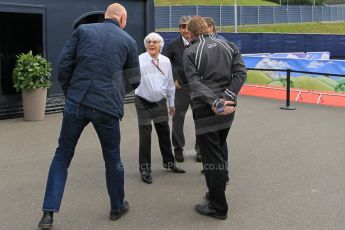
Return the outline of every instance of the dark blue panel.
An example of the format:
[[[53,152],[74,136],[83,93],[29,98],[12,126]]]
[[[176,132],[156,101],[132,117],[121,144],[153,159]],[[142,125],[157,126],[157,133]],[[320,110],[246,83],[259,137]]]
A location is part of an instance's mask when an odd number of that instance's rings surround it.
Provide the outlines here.
[[[218,33],[228,40],[235,43],[240,49],[243,54],[254,53],[266,53],[289,52],[305,52],[328,51],[331,53],[331,57],[335,57],[345,59],[345,36],[339,35],[306,34],[284,34],[262,33]],[[160,33],[163,37],[166,43],[168,43],[179,35],[179,33],[171,33],[168,32],[164,33]]]
[[[159,32],[159,34],[163,37],[165,45],[169,44],[171,41],[172,40],[178,37],[181,34],[178,32]]]

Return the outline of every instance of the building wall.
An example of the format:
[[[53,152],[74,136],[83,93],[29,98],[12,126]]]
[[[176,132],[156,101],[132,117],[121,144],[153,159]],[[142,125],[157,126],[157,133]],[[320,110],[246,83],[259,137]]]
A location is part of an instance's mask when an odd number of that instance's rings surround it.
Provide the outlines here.
[[[63,46],[73,30],[73,25],[76,19],[85,14],[91,12],[104,12],[109,4],[114,3],[114,1],[108,0],[4,0],[0,2],[0,12],[38,13],[43,15],[43,48],[42,53],[52,64],[53,69],[52,74],[52,86],[48,92],[47,108],[55,112],[55,107],[61,110],[61,103],[63,103],[63,95],[60,87],[57,81],[57,71],[56,67],[59,54]],[[127,25],[125,29],[137,42],[140,51],[144,51],[143,42],[144,37],[150,32],[154,30],[154,13],[153,0],[125,0],[127,1],[116,1],[125,6],[128,13],[128,18]],[[0,95],[0,119],[15,116],[21,116],[21,96],[16,94],[14,95]],[[7,36],[2,33],[0,27],[0,36]],[[21,39],[26,39],[24,33]],[[21,24],[25,28],[25,21]]]

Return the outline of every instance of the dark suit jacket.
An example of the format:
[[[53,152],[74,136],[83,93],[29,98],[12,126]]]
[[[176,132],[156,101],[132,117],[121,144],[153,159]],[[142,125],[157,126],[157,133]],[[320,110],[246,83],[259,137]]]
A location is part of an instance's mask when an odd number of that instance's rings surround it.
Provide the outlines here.
[[[140,73],[137,48],[136,43],[132,37],[119,27],[117,21],[108,19],[101,23],[97,23],[80,25],[73,33],[71,37],[67,42],[63,49],[59,59],[58,72],[58,79],[66,95],[67,100],[94,108],[119,118],[123,117],[123,101],[125,94],[124,82],[129,80],[134,88],[138,86],[140,82]]]
[[[181,35],[180,37],[172,41],[171,42],[168,46],[166,46],[162,53],[170,59],[172,66],[174,80],[178,81],[180,85],[184,85],[188,83],[186,78],[185,75],[183,65],[183,55],[185,48]]]

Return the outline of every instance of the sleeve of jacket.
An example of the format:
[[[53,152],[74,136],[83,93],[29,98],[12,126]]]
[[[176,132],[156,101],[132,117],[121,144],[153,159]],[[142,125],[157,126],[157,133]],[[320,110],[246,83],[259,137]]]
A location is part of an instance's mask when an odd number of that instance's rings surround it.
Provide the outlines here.
[[[79,37],[79,28],[77,28],[72,34],[68,41],[66,43],[60,55],[58,62],[58,80],[65,94],[65,96],[70,85],[70,81],[72,77],[73,70],[75,65],[76,51],[78,43]]]
[[[214,102],[218,99],[215,93],[209,88],[204,84],[201,81],[202,76],[201,76],[196,67],[194,63],[195,57],[195,55],[190,52],[186,51],[188,52],[184,52],[183,61],[184,65],[184,69],[188,83],[190,86],[191,90],[193,94],[193,98],[199,98],[203,101],[211,106],[213,106]]]
[[[133,91],[135,89],[139,86],[141,77],[139,64],[138,53],[137,45],[133,39],[129,48],[126,62],[123,68],[123,73],[125,80],[124,79],[125,85],[125,92],[126,94]]]
[[[175,41],[173,42],[172,42],[167,46],[163,49],[162,54],[170,59],[171,63],[176,63],[176,60],[173,59],[178,58],[178,56],[176,52],[176,49],[178,49],[176,41]],[[172,68],[173,78],[175,82],[177,80],[182,86],[182,80],[180,76],[179,75],[179,69],[184,67],[182,66],[176,66],[176,64],[172,64]]]
[[[246,67],[245,66],[243,61],[242,56],[239,50],[236,46],[233,45],[233,51],[234,49],[233,57],[231,65],[232,78],[230,84],[227,88],[223,93],[222,95],[225,100],[233,101],[236,102],[237,100],[237,96],[239,93],[246,79],[247,75]]]

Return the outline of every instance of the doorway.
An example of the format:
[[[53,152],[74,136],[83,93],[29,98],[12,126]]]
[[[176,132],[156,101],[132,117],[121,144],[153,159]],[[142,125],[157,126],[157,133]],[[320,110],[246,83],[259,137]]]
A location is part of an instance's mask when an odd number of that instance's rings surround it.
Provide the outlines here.
[[[33,54],[38,54],[43,55],[43,15],[36,13],[26,13],[4,12],[0,12],[0,61],[0,95],[11,95],[18,94],[13,86],[12,75],[16,60],[16,56],[21,53],[26,53],[32,50]]]

